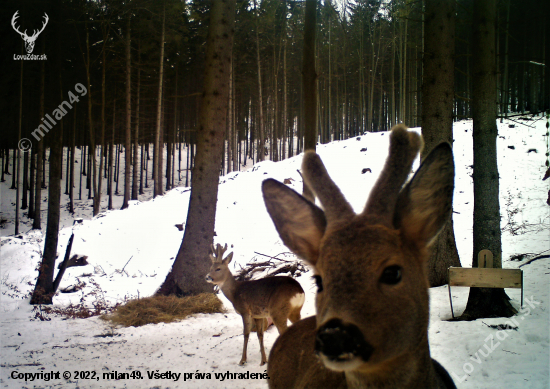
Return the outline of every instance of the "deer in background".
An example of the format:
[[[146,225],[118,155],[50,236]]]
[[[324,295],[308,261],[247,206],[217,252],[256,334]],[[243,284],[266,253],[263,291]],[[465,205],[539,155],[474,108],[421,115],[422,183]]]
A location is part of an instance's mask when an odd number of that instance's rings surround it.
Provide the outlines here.
[[[313,267],[317,286],[316,315],[296,323],[275,342],[270,355],[268,368],[269,388],[456,388],[446,369],[430,357],[428,338],[429,304],[427,269],[428,249],[451,213],[454,179],[454,165],[450,144],[442,143],[427,156],[412,180],[402,188],[411,170],[412,164],[423,144],[421,137],[400,124],[391,131],[389,156],[362,212],[357,215],[329,175],[316,152],[305,152],[302,167],[305,183],[312,189],[324,209],[317,206],[283,184],[271,179],[264,181],[262,189],[266,207],[284,244]]]
[[[249,337],[254,321],[256,325],[257,334],[260,345],[261,357],[261,366],[267,362],[263,340],[263,334],[267,326],[267,318],[270,317],[281,335],[287,330],[287,319],[294,323],[300,320],[300,312],[305,300],[305,294],[299,283],[291,277],[283,276],[276,276],[250,281],[236,281],[228,267],[234,253],[229,253],[225,259],[223,255],[227,248],[227,244],[223,248],[219,243],[215,249],[212,245],[210,257],[213,262],[205,281],[218,285],[225,296],[233,305],[238,314],[242,316],[244,331],[244,343],[242,357],[238,365],[244,365],[247,361],[247,346]]]

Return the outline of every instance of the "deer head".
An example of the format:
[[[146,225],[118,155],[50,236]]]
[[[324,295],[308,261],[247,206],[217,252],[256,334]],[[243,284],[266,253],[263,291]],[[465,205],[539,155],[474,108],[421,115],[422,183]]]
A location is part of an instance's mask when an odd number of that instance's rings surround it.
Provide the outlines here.
[[[429,308],[427,271],[428,247],[450,216],[453,190],[454,168],[451,148],[447,143],[439,144],[425,160],[411,181],[403,187],[416,157],[423,144],[420,136],[401,125],[394,128],[390,136],[390,152],[381,174],[373,188],[363,211],[357,215],[329,176],[319,156],[313,152],[305,152],[302,167],[305,183],[311,188],[322,205],[322,209],[284,185],[272,179],[264,181],[262,190],[267,209],[283,242],[295,253],[304,259],[313,267],[317,286],[315,350],[324,366],[332,370],[345,372],[347,383],[357,387],[409,387],[412,381],[422,387],[430,387],[427,383],[434,375],[432,367],[418,368],[430,362],[427,335]],[[410,378],[395,381],[402,372]]]
[[[40,30],[34,30],[33,36],[28,36],[26,33],[26,29],[24,32],[20,32],[16,26],[15,22],[18,17],[18,11],[16,11],[11,20],[11,24],[14,30],[20,34],[25,43],[25,47],[28,54],[32,53],[34,48],[35,42],[39,34],[43,31],[49,20],[48,14],[44,13],[45,20]]]
[[[228,254],[226,258],[223,258],[223,254],[227,251],[227,244],[223,247],[219,244],[215,247],[211,244],[211,252],[209,256],[212,262],[212,265],[209,272],[206,277],[206,281],[213,284],[217,285],[222,286],[228,277],[233,277],[228,267],[228,266],[231,261],[233,256],[232,252]]]

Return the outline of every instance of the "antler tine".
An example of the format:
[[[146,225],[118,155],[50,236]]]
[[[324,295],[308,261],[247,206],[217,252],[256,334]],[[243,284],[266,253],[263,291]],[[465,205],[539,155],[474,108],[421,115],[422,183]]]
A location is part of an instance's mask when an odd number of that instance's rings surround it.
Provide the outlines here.
[[[217,244],[216,249],[216,256],[218,261],[220,261],[223,259],[223,255],[227,250],[227,244],[223,247],[219,244]]]
[[[213,244],[211,244],[210,247],[209,257],[213,263],[217,261],[215,248]]]
[[[44,13],[45,15],[45,22],[43,24],[42,28],[39,30],[41,31],[35,30],[36,32],[33,33],[33,38],[39,35],[45,28],[49,20],[48,14]]]
[[[17,18],[19,18],[18,11],[16,11],[13,16],[11,22],[12,26],[16,32],[18,32],[21,36],[25,35],[26,37],[26,31],[25,29],[25,33],[20,32],[16,26],[15,23]]]
[[[402,187],[411,170],[414,160],[423,146],[423,142],[421,136],[414,132],[407,131],[407,127],[401,123],[393,128],[390,135],[390,151],[383,169],[372,190],[362,215],[368,218],[375,218],[377,223],[391,227],[397,198]]]
[[[303,175],[307,185],[308,185],[319,199],[325,212],[327,223],[353,217],[355,214],[351,206],[347,201],[340,190],[330,177],[318,154],[312,151],[307,151],[304,156],[302,164]]]

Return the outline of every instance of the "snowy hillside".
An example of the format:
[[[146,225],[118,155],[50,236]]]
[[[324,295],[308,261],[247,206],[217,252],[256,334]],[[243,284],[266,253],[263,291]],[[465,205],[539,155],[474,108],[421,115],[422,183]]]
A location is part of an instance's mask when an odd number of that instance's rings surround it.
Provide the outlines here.
[[[137,328],[112,328],[98,318],[65,320],[52,316],[49,321],[37,321],[27,298],[34,285],[44,242],[43,232],[30,231],[15,237],[6,235],[13,232],[13,224],[8,223],[2,234],[0,252],[0,388],[135,388],[267,388],[266,380],[245,377],[244,373],[264,373],[267,368],[259,366],[260,355],[257,337],[251,336],[248,349],[248,366],[238,366],[242,350],[242,321],[224,296],[220,295],[228,310],[226,314],[198,315],[177,323],[150,325]],[[524,272],[525,305],[518,315],[511,319],[487,319],[468,322],[452,322],[447,287],[431,288],[431,315],[429,333],[432,356],[448,369],[458,388],[549,388],[549,287],[550,259],[542,258],[527,264],[529,259],[550,254],[550,208],[546,203],[549,181],[543,181],[548,143],[544,119],[507,121],[499,125],[498,141],[502,226],[503,268],[521,268]],[[173,225],[185,222],[190,188],[177,188],[151,201],[133,201],[127,210],[106,211],[89,221],[91,200],[78,203],[84,222],[71,228],[72,216],[62,209],[65,227],[60,231],[58,252],[61,260],[71,233],[75,234],[72,252],[88,256],[89,266],[68,268],[60,287],[79,285],[76,293],[59,293],[53,298],[56,306],[84,303],[90,308],[99,303],[114,304],[128,298],[150,296],[159,287],[173,263],[184,234]],[[299,173],[301,155],[281,162],[260,162],[248,171],[231,173],[220,179],[216,227],[216,243],[227,244],[234,250],[233,273],[252,260],[264,260],[262,255],[293,258],[278,236],[263,203],[260,187],[264,179],[290,180],[289,186],[301,192],[302,183]],[[317,146],[329,173],[356,211],[361,210],[384,163],[388,148],[388,133],[370,133],[353,139]],[[472,266],[472,121],[455,122],[453,144],[456,169],[453,217],[457,244],[463,267]],[[302,317],[314,315],[314,283],[308,271],[297,278],[307,293]],[[7,182],[0,184],[3,216],[11,221],[13,192]],[[468,288],[452,288],[455,313],[464,310],[468,294]],[[278,334],[274,327],[264,335],[268,353]],[[509,289],[514,307],[520,308],[520,289]],[[489,327],[507,323],[514,328],[505,331]],[[128,379],[116,379],[120,373],[131,373]],[[60,376],[33,375],[60,371]],[[37,380],[25,382],[25,373]],[[93,372],[77,377],[75,372]],[[231,377],[226,372],[244,374]],[[71,378],[62,378],[65,371]]]

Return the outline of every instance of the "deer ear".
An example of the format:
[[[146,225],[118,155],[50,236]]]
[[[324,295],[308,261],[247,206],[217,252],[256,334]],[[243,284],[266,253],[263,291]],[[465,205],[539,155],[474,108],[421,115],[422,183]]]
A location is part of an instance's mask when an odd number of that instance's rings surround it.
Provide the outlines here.
[[[263,195],[267,210],[281,238],[286,246],[296,254],[313,265],[317,262],[321,240],[324,234],[326,226],[326,221],[324,213],[321,209],[285,185],[273,179],[268,179],[263,182],[262,187]]]
[[[222,263],[226,265],[230,265],[229,264],[232,260],[233,256],[233,252],[232,252],[228,254],[227,257],[222,260]]]
[[[433,241],[450,216],[452,208],[452,201],[454,185],[454,165],[451,146],[447,143],[441,143],[428,155],[410,182],[403,188],[398,197],[393,222],[394,226],[399,229],[406,240],[415,245],[420,249],[428,247]]]

